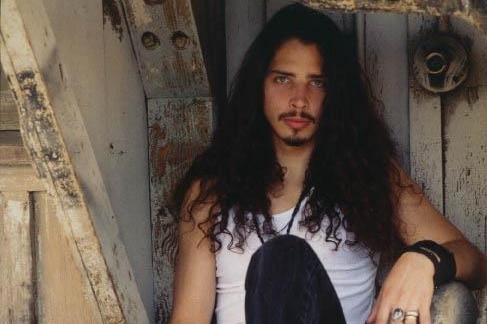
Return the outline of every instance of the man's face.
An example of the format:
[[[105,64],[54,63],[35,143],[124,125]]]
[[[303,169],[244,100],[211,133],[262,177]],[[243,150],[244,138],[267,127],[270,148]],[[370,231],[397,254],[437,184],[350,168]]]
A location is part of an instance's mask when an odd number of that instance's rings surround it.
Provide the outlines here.
[[[285,144],[289,146],[314,146],[314,136],[317,130],[322,110],[322,106],[325,95],[325,82],[322,70],[323,61],[318,47],[313,44],[305,44],[296,39],[291,39],[282,44],[276,52],[270,64],[267,75],[264,80],[264,113],[273,131],[273,137],[275,145]]]

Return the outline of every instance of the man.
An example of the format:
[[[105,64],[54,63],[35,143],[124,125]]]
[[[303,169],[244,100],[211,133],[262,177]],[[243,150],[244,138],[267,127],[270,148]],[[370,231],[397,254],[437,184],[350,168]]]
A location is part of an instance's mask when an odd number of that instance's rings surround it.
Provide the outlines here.
[[[462,281],[471,287],[481,287],[486,283],[487,263],[484,255],[468,242],[458,230],[433,208],[418,188],[394,161],[393,147],[386,127],[374,111],[372,99],[360,75],[360,68],[347,41],[337,27],[325,16],[297,3],[281,10],[269,21],[248,50],[237,76],[227,104],[219,113],[219,122],[210,147],[196,159],[181,184],[179,200],[181,206],[179,251],[175,281],[174,306],[171,323],[209,323],[215,311],[218,323],[266,322],[256,318],[271,308],[287,313],[278,300],[283,300],[287,307],[297,307],[302,298],[284,297],[275,291],[258,303],[246,299],[246,291],[279,289],[280,272],[298,282],[307,265],[293,263],[265,265],[265,246],[288,233],[312,248],[311,258],[317,258],[326,271],[320,282],[329,278],[333,287],[325,293],[339,298],[338,315],[343,314],[347,323],[386,323],[391,319],[407,323],[430,323],[429,309],[435,285],[454,279]],[[379,257],[388,259],[404,245],[410,247],[397,260],[390,271],[374,304],[374,278]],[[267,274],[270,266],[272,273],[267,283],[255,283],[257,270]],[[273,318],[275,323],[294,322],[282,316]],[[296,266],[301,270],[293,272],[287,268]]]

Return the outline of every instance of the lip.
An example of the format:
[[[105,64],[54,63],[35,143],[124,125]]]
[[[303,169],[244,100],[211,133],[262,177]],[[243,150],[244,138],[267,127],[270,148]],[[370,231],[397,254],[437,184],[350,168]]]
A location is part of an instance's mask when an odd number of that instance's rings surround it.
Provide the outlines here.
[[[289,127],[293,129],[298,130],[305,128],[311,121],[307,119],[297,118],[286,118],[282,120],[285,122],[284,123]]]

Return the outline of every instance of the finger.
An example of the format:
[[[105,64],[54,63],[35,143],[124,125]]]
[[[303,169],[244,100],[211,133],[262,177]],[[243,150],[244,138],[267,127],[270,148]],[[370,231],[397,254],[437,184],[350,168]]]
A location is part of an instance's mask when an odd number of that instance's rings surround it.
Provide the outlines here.
[[[406,319],[405,317],[404,324],[417,324],[418,322],[417,318],[415,317],[408,316]]]
[[[372,311],[368,317],[366,321],[366,323],[371,324],[369,323],[374,323],[376,319],[377,312],[376,309],[377,309],[374,305],[374,309],[373,307]]]
[[[417,324],[419,320],[419,316],[419,312],[417,311],[407,311],[405,317],[404,323],[407,324]],[[416,314],[413,313],[416,312]],[[417,315],[418,315],[418,316],[414,316]]]
[[[390,317],[391,313],[391,307],[389,306],[383,306],[378,310],[374,324],[388,324],[389,322]]]
[[[431,316],[429,307],[425,308],[420,309],[419,320],[420,323],[423,324],[431,324]]]
[[[376,319],[378,307],[380,298],[378,298],[374,304],[370,314],[366,321],[366,323],[374,323]]]
[[[380,324],[387,324],[389,319],[389,315],[391,307],[386,301],[386,299],[384,299],[384,294],[381,293],[374,306],[374,308],[367,322],[369,323]]]

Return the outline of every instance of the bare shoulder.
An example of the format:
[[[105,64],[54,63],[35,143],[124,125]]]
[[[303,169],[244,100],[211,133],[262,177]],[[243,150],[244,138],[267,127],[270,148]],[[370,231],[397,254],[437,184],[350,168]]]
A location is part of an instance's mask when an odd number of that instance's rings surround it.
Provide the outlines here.
[[[174,306],[170,323],[201,323],[210,322],[213,311],[216,289],[216,277],[215,256],[212,250],[212,243],[206,232],[211,228],[210,215],[215,204],[215,200],[211,199],[202,193],[201,181],[195,181],[187,192],[181,208],[181,214],[179,218],[179,245],[175,276],[174,297]]]
[[[217,210],[216,201],[213,195],[211,195],[206,192],[208,185],[203,183],[201,180],[196,180],[191,185],[187,191],[181,207],[179,218],[181,227],[186,227],[191,225],[189,224],[199,224],[204,223],[203,228],[209,227],[211,224],[210,219],[210,214],[215,212]]]

